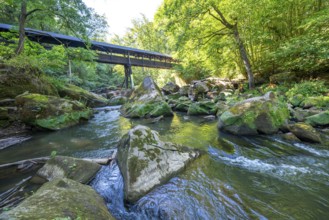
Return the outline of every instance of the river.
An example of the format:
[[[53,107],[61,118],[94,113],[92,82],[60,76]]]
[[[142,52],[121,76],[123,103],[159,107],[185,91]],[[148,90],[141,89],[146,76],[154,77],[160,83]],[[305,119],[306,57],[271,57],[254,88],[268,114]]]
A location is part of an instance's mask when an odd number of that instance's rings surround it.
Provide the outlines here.
[[[268,136],[244,137],[234,136],[218,132],[216,121],[208,121],[201,117],[194,117],[176,112],[174,117],[165,119],[154,124],[147,120],[131,120],[121,117],[117,107],[105,107],[97,110],[94,118],[84,124],[60,131],[38,133],[28,140],[2,150],[0,154],[0,164],[31,158],[49,156],[53,151],[60,155],[66,155],[76,157],[104,158],[113,154],[122,135],[135,125],[143,124],[159,132],[163,140],[174,142],[202,150],[205,154],[189,165],[184,172],[171,179],[168,183],[158,187],[134,204],[125,207],[123,200],[123,179],[115,162],[103,167],[91,184],[104,198],[110,211],[119,219],[329,219],[329,146],[286,141],[278,135]],[[27,175],[6,179],[0,183],[0,193],[14,185]]]

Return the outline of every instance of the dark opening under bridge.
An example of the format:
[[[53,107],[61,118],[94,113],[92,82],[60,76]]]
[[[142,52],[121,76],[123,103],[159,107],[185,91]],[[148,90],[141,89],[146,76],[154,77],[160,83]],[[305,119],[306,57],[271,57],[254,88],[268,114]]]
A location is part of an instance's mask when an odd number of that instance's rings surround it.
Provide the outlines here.
[[[94,61],[101,63],[124,65],[125,69],[125,85],[127,89],[130,84],[133,88],[132,71],[131,66],[147,67],[152,68],[169,69],[173,67],[173,65],[176,61],[169,55],[163,54],[156,52],[143,50],[122,46],[101,42],[91,41],[87,43],[89,44],[88,48],[97,51],[97,56]],[[25,28],[25,35],[29,40],[37,42],[41,44],[63,45],[66,47],[78,47],[87,48],[87,44],[86,41],[76,37],[66,35],[50,32],[27,28]],[[14,30],[14,26],[7,24],[0,24],[0,32],[8,32]]]

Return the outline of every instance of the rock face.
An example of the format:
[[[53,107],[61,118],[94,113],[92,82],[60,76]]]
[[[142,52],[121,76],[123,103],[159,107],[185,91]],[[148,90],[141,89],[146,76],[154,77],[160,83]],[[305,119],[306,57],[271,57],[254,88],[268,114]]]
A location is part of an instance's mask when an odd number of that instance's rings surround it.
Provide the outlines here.
[[[13,209],[0,215],[0,219],[73,219],[103,219],[105,220],[114,219],[108,211],[106,206],[102,198],[89,186],[84,185],[69,179],[57,179],[45,184],[34,194],[25,200],[23,202]]]
[[[59,95],[62,97],[68,97],[74,100],[77,100],[81,102],[86,104],[89,107],[102,107],[108,105],[108,103],[109,103],[107,99],[101,96],[83,89],[74,85],[69,84],[62,87],[58,88]]]
[[[163,91],[165,95],[172,94],[178,92],[180,88],[179,86],[172,82],[168,82],[162,89],[162,91]]]
[[[62,156],[56,156],[56,157],[49,159],[43,167],[38,170],[37,175],[49,181],[58,178],[68,178],[84,184],[86,184],[94,177],[101,167],[99,164],[83,160],[70,157]]]
[[[277,101],[273,93],[270,92],[261,97],[257,97],[245,100],[236,104],[230,108],[226,111],[220,116],[218,125],[219,129],[238,135],[245,135],[268,134],[273,134],[277,132],[281,126],[285,124],[289,117],[289,111],[287,105]]]
[[[122,106],[121,111],[124,116],[130,118],[158,117],[162,115],[165,116],[172,116],[173,113],[169,105],[165,101],[162,95],[160,90],[151,77],[146,77],[143,81],[138,87],[131,95],[127,103]]]
[[[19,116],[22,121],[27,124],[35,126],[41,128],[52,130],[57,130],[78,124],[82,120],[88,120],[92,115],[92,110],[86,107],[81,103],[77,101],[71,101],[64,99],[59,98],[52,96],[48,96],[37,94],[24,94],[16,97],[16,103],[19,109]]]
[[[125,199],[129,202],[134,202],[154,188],[156,186],[162,184],[185,167],[187,163],[197,157],[199,153],[185,147],[170,143],[162,142],[159,138],[159,134],[147,127],[139,125],[132,129],[125,135],[121,139],[119,144],[117,157],[119,166],[125,182]]]
[[[307,124],[303,123],[295,123],[297,124],[289,125],[288,127],[291,132],[297,137],[301,140],[304,141],[316,143],[321,143],[321,138],[319,133],[311,126]]]
[[[48,95],[58,96],[56,88],[49,83],[42,74],[31,73],[20,70],[13,69],[5,73],[0,73],[0,99],[13,98],[27,91],[31,93],[38,93]]]

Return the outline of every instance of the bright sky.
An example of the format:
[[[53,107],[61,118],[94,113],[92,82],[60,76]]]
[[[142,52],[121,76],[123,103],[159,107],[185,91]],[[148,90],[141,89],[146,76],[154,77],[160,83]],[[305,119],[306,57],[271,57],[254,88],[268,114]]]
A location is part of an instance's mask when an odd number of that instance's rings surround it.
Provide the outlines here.
[[[139,18],[142,16],[139,14],[145,14],[149,20],[153,20],[154,15],[156,11],[163,1],[164,0],[83,0],[87,6],[95,9],[97,13],[101,14],[101,15],[105,14],[108,23],[110,27],[109,30],[111,37],[115,34],[120,35],[118,36],[123,36],[127,29],[132,26],[131,20],[135,18]]]

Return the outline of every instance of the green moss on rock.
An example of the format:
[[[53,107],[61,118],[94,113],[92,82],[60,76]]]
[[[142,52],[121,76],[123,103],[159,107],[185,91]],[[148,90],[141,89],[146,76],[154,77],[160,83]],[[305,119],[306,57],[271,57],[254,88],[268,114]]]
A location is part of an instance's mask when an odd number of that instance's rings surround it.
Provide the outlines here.
[[[94,93],[88,91],[80,87],[70,84],[68,84],[64,86],[61,86],[57,88],[60,96],[63,97],[69,97],[70,99],[79,101],[86,104],[89,107],[100,107],[105,106],[109,104],[109,101],[105,98],[101,96]]]
[[[71,101],[64,99],[59,98],[52,96],[48,96],[37,94],[24,94],[16,97],[16,103],[19,108],[20,119],[24,122],[31,125],[42,128],[53,130],[57,130],[71,126],[77,124],[82,120],[87,120],[91,117],[93,113],[91,109],[85,107],[82,103],[75,101]]]
[[[312,126],[328,126],[329,124],[329,110],[325,111],[320,113],[306,118],[306,123],[310,124]]]
[[[12,70],[6,73],[0,73],[0,99],[13,98],[25,92],[36,93],[47,95],[58,96],[57,90],[52,84],[48,82],[43,74],[26,72],[19,70],[12,69]]]
[[[280,102],[274,98],[269,96],[267,98],[266,95],[262,97],[257,97],[245,100],[236,104],[230,108],[220,116],[218,125],[220,129],[227,131],[234,134],[246,135],[263,134],[272,134],[277,132],[281,126],[285,124],[289,117],[289,111],[286,104]]]
[[[102,198],[89,186],[84,185],[69,179],[56,179],[43,185],[37,192],[25,200],[23,202],[13,209],[0,215],[0,219],[13,219],[11,220],[20,219],[94,219],[105,220],[114,219],[108,210]]]

